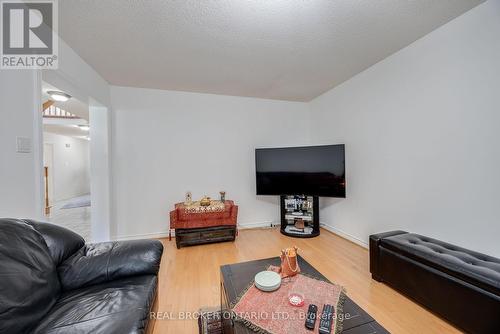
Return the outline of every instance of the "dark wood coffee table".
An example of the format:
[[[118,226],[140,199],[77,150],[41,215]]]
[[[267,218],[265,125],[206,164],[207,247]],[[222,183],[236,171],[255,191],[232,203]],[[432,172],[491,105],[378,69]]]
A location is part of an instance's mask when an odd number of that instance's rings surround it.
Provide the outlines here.
[[[270,265],[280,266],[280,261],[279,257],[246,262],[221,266],[221,311],[227,314],[229,309],[230,304],[235,302],[237,298],[252,281],[255,275],[259,272],[266,269]],[[343,334],[370,334],[389,333],[368,314],[349,298],[347,297],[343,308],[346,318],[343,322]],[[237,322],[233,323],[229,317],[223,317],[223,334],[250,334],[254,332]],[[301,271],[307,274],[329,281],[329,280],[320,273],[299,255],[298,259]],[[320,309],[323,307],[318,305]]]

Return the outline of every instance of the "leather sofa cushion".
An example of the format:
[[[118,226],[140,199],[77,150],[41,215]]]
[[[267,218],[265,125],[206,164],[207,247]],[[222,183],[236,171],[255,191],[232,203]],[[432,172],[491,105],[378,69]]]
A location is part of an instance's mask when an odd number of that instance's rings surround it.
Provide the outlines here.
[[[411,233],[407,233],[384,238],[380,241],[382,246],[404,255],[442,271],[469,283],[478,286],[487,291],[500,295],[500,259],[462,248],[451,244],[427,237]]]
[[[23,220],[30,225],[41,234],[45,241],[56,266],[57,266],[78,250],[85,245],[85,240],[79,235],[66,228],[53,224],[45,222],[42,223],[31,220]]]
[[[144,275],[125,278],[74,290],[63,293],[57,303],[36,328],[34,332],[38,334],[61,334],[74,333],[113,334],[144,333],[150,308],[154,302],[157,283],[157,278],[153,275]]]
[[[56,302],[61,290],[55,265],[43,237],[31,226],[21,220],[13,219],[0,219],[0,333],[26,333],[40,321]]]
[[[102,283],[129,276],[140,275],[156,275],[159,269],[163,248],[162,243],[158,240],[132,240],[134,241],[106,242],[95,244],[87,244],[60,265],[58,269],[61,284],[64,290],[70,290],[90,285]]]

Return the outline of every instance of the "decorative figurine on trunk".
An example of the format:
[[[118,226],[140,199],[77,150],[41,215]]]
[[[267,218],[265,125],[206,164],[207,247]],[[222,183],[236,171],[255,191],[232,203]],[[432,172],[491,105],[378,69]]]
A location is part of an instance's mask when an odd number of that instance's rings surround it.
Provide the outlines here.
[[[185,205],[191,205],[192,203],[192,195],[190,191],[188,191],[187,193],[186,191],[185,200]]]

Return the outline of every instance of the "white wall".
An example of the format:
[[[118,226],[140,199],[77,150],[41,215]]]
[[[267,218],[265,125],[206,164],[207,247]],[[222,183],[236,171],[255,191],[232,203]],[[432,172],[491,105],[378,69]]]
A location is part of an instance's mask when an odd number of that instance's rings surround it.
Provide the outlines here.
[[[280,217],[277,197],[255,197],[255,184],[254,148],[268,146],[305,145],[308,137],[308,117],[306,104],[260,99],[133,88],[112,87],[111,96],[113,111],[113,196],[117,224],[114,238],[163,233],[168,232],[169,220],[168,214],[176,202],[184,201],[185,192],[189,190],[196,199],[206,194],[216,198],[219,190],[225,190],[228,198],[240,205],[239,224],[269,223]]]
[[[90,193],[90,175],[89,152],[89,142],[84,139],[80,139],[47,132],[44,132],[44,144],[51,144],[53,147],[53,170],[49,172],[53,180],[53,201],[59,201]]]
[[[343,200],[324,200],[320,219],[333,228],[363,242],[367,242],[369,234],[394,229],[404,229],[441,239],[496,256],[500,256],[500,173],[500,1],[495,0],[484,3],[311,102],[313,138],[314,143],[346,143],[347,198]]]
[[[39,139],[40,134],[36,117],[41,121],[39,99],[40,79],[37,72],[28,70],[0,70],[0,217],[15,217],[40,218],[42,214],[41,202],[42,198],[41,185],[41,161],[37,160],[41,157],[41,147]],[[25,137],[31,139],[31,153],[16,153],[16,137]]]

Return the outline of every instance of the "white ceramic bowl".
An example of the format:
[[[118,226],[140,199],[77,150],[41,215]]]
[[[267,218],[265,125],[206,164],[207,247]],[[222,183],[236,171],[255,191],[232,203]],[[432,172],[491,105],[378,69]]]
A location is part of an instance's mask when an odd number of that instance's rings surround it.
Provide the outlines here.
[[[254,281],[257,288],[263,291],[269,292],[277,290],[280,287],[281,283],[281,278],[279,274],[275,272],[271,271],[263,271],[256,274]]]

